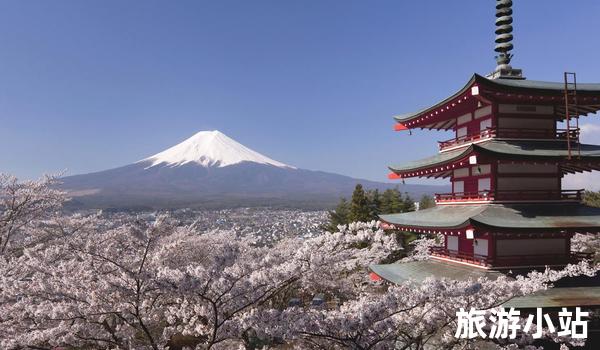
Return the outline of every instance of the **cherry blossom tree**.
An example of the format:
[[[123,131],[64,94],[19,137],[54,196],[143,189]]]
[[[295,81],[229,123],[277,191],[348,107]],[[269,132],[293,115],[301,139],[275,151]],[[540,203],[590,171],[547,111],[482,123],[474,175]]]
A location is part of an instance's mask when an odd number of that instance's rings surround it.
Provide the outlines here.
[[[30,228],[29,226],[33,220],[39,221],[51,214],[61,206],[65,199],[65,194],[53,187],[58,183],[56,176],[46,176],[42,179],[38,181],[29,181],[21,182],[15,177],[4,174],[0,174],[0,255],[5,255],[17,250],[24,245],[33,243],[31,241],[38,238],[30,232],[24,233]]]
[[[573,236],[571,242],[571,248],[573,251],[587,253],[591,253],[595,262],[600,262],[600,235],[588,233],[578,233]]]
[[[276,297],[283,295],[288,296],[292,290],[301,296],[317,292],[349,297],[366,280],[368,263],[384,257],[392,250],[399,248],[392,237],[375,228],[376,222],[365,224],[353,224],[341,227],[338,232],[307,240],[286,240],[270,247],[256,247],[244,239],[233,243],[224,232],[201,236],[192,250],[203,258],[189,263],[184,270],[179,267],[165,268],[160,272],[173,287],[173,294],[178,296],[176,305],[169,307],[167,312],[169,324],[167,331],[193,337],[201,341],[201,346],[208,348],[220,347],[229,348],[236,342],[242,340],[249,346],[248,332],[254,332],[256,327],[242,321],[247,313],[253,310],[285,307],[287,301]]]
[[[152,258],[162,244],[164,231],[172,228],[161,218],[150,225],[140,221],[104,231],[97,231],[103,225],[97,219],[81,218],[71,218],[68,226],[77,228],[47,245],[41,244],[25,249],[22,256],[13,260],[19,267],[19,273],[13,274],[12,283],[3,283],[2,298],[4,310],[0,318],[5,328],[3,348],[24,346],[42,348],[49,346],[94,347],[156,349],[162,348],[163,342],[160,323],[163,318],[164,304],[169,301],[157,275],[159,261]]]
[[[444,279],[428,279],[420,284],[409,283],[391,286],[386,289],[362,293],[359,297],[348,301],[338,308],[328,310],[312,308],[289,308],[282,310],[257,310],[247,315],[246,322],[261,330],[260,336],[286,339],[300,348],[329,349],[422,349],[426,346],[434,348],[480,348],[475,343],[483,340],[463,339],[454,337],[457,327],[456,312],[459,308],[485,310],[497,307],[515,297],[529,294],[547,288],[551,283],[568,276],[584,275],[593,276],[599,269],[586,263],[576,265],[570,265],[562,270],[546,270],[542,272],[534,272],[526,276],[519,276],[515,279],[502,276],[495,280],[480,278],[475,280],[459,281]],[[525,333],[512,343],[529,344],[534,340]],[[496,345],[499,349],[508,344],[490,344],[485,345],[489,349]],[[560,343],[569,339],[555,339]]]
[[[49,178],[34,182],[21,183],[10,177],[2,177],[2,204],[0,210],[2,241],[6,247],[0,257],[0,349],[98,348],[115,349],[177,349],[185,346],[198,349],[275,348],[280,345],[302,349],[421,349],[425,347],[456,348],[478,348],[474,341],[454,338],[458,308],[489,310],[516,296],[526,295],[550,287],[553,282],[568,276],[596,274],[597,266],[584,263],[562,269],[533,272],[526,276],[460,281],[437,279],[394,285],[368,281],[368,265],[388,259],[401,249],[394,236],[381,229],[378,222],[356,223],[340,226],[336,231],[309,238],[287,238],[266,244],[260,237],[240,236],[225,230],[201,231],[194,225],[182,225],[168,215],[157,215],[152,219],[125,214],[116,219],[97,214],[67,214],[58,212],[66,195],[54,189],[55,179]],[[436,241],[424,238],[417,241],[409,259],[426,259],[426,249]],[[489,343],[493,346],[526,346],[533,340],[525,334],[511,343]],[[317,295],[329,302],[310,302]]]
[[[11,272],[4,274],[0,291],[2,348],[32,347],[39,348],[58,346],[158,349],[173,343],[173,339],[184,337],[188,343],[201,348],[228,347],[233,343],[247,342],[248,327],[242,327],[241,317],[250,310],[285,305],[286,301],[280,297],[293,290],[309,293],[315,290],[347,295],[366,280],[366,265],[398,248],[394,239],[376,228],[376,223],[349,225],[334,233],[307,240],[288,239],[271,246],[258,246],[252,237],[233,239],[230,232],[195,232],[193,228],[177,226],[166,217],[159,217],[151,223],[133,218],[121,223],[107,222],[97,215],[85,216],[78,215],[49,217],[41,211],[30,219],[29,233],[36,236],[43,232],[46,238],[22,247],[22,253],[4,260],[0,269]],[[336,283],[336,278],[344,278],[344,283]],[[39,186],[41,192],[48,190],[45,186]]]

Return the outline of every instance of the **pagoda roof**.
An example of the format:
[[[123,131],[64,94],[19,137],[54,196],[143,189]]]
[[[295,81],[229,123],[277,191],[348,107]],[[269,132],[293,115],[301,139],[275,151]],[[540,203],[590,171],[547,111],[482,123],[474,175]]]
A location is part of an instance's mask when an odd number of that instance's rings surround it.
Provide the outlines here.
[[[506,229],[542,230],[553,229],[567,229],[584,232],[600,232],[600,208],[591,207],[577,203],[537,203],[535,204],[492,204],[470,205],[439,205],[431,208],[410,212],[396,214],[380,215],[380,219],[388,224],[392,224],[401,229],[441,230],[463,228],[469,226],[491,227],[497,230]]]
[[[370,270],[380,277],[392,283],[399,284],[410,282],[421,283],[428,278],[446,278],[459,281],[474,280],[483,277],[493,280],[505,274],[495,270],[441,261],[433,259],[381,265],[370,265]],[[586,286],[556,287],[542,290],[532,294],[513,298],[502,305],[504,308],[528,309],[540,307],[544,308],[596,306],[600,305],[600,287],[595,285]],[[506,275],[510,279],[514,278]]]
[[[397,165],[388,166],[390,170],[402,177],[427,176],[434,174],[441,174],[435,177],[448,177],[451,172],[450,164],[466,160],[471,154],[492,155],[499,159],[505,157],[510,160],[557,161],[566,160],[569,155],[566,141],[530,141],[490,139],[486,141],[472,144],[459,149],[442,152],[430,157]],[[581,144],[579,154],[575,145],[571,151],[573,158],[570,163],[577,163],[577,167],[565,172],[572,172],[596,169],[593,165],[579,164],[595,160],[600,160],[600,146],[595,145]]]
[[[585,286],[581,287],[570,287],[552,288],[534,293],[533,294],[514,298],[503,304],[503,307],[510,308],[527,309],[540,307],[544,308],[563,307],[576,307],[595,306],[600,305],[600,287],[596,286]]]
[[[408,128],[451,129],[454,125],[454,118],[474,110],[482,103],[487,103],[491,100],[508,103],[539,104],[549,104],[556,105],[556,117],[560,120],[565,119],[564,102],[564,82],[551,82],[520,79],[489,79],[478,74],[474,74],[471,78],[459,91],[447,98],[429,107],[410,113],[394,116],[395,121]],[[577,83],[578,104],[570,107],[572,116],[577,115],[586,115],[600,110],[600,83]]]
[[[369,266],[370,270],[382,278],[393,283],[399,284],[411,281],[419,283],[428,278],[437,278],[435,279],[447,278],[455,280],[461,280],[476,279],[481,277],[485,277],[491,279],[496,279],[503,274],[497,271],[464,265],[443,262],[433,259],[416,261],[400,263],[373,265]]]
[[[475,76],[480,77],[479,81],[484,78],[487,84],[494,85],[501,87],[514,88],[528,90],[534,90],[542,92],[555,92],[564,93],[564,82],[552,82],[532,80],[522,79],[489,79],[475,74]],[[587,92],[596,93],[600,92],[600,83],[577,83],[577,92]]]

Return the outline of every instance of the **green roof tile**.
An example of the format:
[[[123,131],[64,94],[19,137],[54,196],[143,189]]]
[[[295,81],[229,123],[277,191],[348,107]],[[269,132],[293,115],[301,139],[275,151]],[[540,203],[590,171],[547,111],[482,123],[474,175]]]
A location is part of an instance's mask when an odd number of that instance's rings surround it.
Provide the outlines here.
[[[525,229],[546,229],[577,228],[591,230],[600,229],[600,209],[575,203],[550,203],[546,204],[494,204],[472,205],[439,205],[432,208],[411,212],[396,214],[380,215],[381,220],[391,224],[402,226],[428,228],[448,229],[480,224],[498,228]]]
[[[400,284],[408,281],[421,282],[429,277],[438,278],[447,278],[455,280],[460,280],[477,279],[481,277],[486,277],[494,280],[503,274],[497,271],[462,265],[442,262],[431,259],[429,260],[381,265],[371,265],[370,270],[382,278],[393,283]]]
[[[517,159],[521,157],[533,160],[553,159],[553,160],[566,158],[568,155],[567,143],[563,141],[508,141],[493,139],[487,141],[470,145],[460,149],[439,153],[430,157],[401,164],[389,166],[389,169],[395,172],[407,172],[414,171],[448,163],[465,157],[474,152],[509,157],[512,159]],[[595,145],[581,144],[580,158],[584,160],[600,159],[600,146]],[[571,155],[577,155],[577,150],[573,149]]]

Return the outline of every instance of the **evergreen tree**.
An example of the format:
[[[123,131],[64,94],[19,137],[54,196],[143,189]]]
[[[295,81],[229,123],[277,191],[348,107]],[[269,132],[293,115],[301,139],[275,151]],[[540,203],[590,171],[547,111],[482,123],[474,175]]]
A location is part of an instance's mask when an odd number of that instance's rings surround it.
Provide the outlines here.
[[[390,210],[392,198],[392,192],[389,188],[382,193],[380,203],[380,213],[383,214],[387,214],[391,213],[391,208]]]
[[[421,210],[434,207],[435,205],[435,201],[432,196],[428,195],[423,195],[420,200],[419,203],[419,210]]]
[[[334,211],[329,211],[329,223],[325,228],[327,231],[334,232],[337,230],[337,225],[345,225],[349,223],[350,207],[349,202],[345,198],[341,198],[337,206]]]
[[[398,188],[388,189],[384,191],[381,197],[380,213],[383,214],[399,213],[404,211],[404,207],[402,195]]]
[[[361,184],[357,184],[353,193],[351,202],[350,207],[350,222],[366,222],[371,220],[371,216],[370,214],[371,210],[368,196],[366,195],[364,190]]]
[[[415,202],[411,196],[407,193],[406,192],[404,198],[402,201],[402,205],[401,212],[407,212],[414,211],[415,209]]]
[[[378,220],[378,217],[381,212],[381,197],[378,189],[374,189],[376,190],[369,191],[369,195],[370,213],[371,220]]]
[[[406,193],[403,195],[398,188],[388,189],[380,194],[377,189],[365,192],[361,184],[357,184],[352,196],[352,200],[349,203],[346,199],[342,198],[334,211],[329,211],[329,222],[324,228],[329,231],[335,231],[338,225],[345,225],[351,222],[359,221],[366,222],[373,220],[378,220],[380,214],[386,214],[401,213],[415,210],[415,204],[413,199]],[[421,205],[428,207],[435,204],[430,196],[423,196],[429,198],[426,200],[422,199]]]

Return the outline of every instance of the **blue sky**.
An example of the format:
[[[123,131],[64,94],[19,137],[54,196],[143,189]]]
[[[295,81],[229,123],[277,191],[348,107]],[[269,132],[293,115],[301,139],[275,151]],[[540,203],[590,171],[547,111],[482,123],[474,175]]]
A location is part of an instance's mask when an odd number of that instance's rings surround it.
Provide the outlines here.
[[[0,1],[0,171],[28,178],[66,169],[69,174],[90,172],[124,165],[146,157],[175,144],[201,130],[217,130],[274,159],[303,168],[325,170],[373,180],[385,180],[387,173],[386,165],[427,156],[436,151],[436,142],[449,136],[440,132],[393,133],[391,116],[429,106],[459,89],[474,72],[484,74],[494,69],[494,1],[468,0],[447,3],[436,0],[406,1],[353,1],[349,0],[273,1]],[[565,70],[578,72],[579,81],[600,82],[600,49],[597,45],[599,1],[528,0],[515,2],[515,67],[522,68],[529,79],[560,81]],[[598,133],[596,117],[587,118],[589,140]]]

